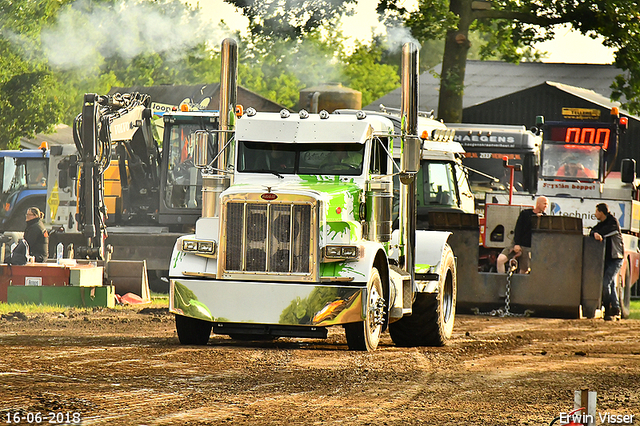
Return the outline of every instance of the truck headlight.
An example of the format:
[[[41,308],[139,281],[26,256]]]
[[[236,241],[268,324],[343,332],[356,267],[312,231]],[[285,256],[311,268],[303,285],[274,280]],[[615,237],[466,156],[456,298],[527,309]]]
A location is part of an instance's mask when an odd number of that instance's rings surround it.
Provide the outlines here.
[[[183,252],[184,251],[197,251],[198,242],[197,241],[189,240],[183,240],[182,245]]]
[[[191,252],[208,255],[215,254],[217,246],[216,241],[209,241],[187,240],[182,240],[182,250],[187,252]]]
[[[198,252],[209,253],[214,253],[215,249],[215,243],[212,241],[199,241],[197,244],[197,248]]]
[[[344,257],[351,258],[356,258],[358,255],[358,248],[355,246],[344,246],[346,247],[342,247],[342,254]]]
[[[356,259],[359,255],[359,250],[358,246],[346,245],[329,245],[325,247],[325,257],[328,259]]]
[[[325,249],[325,256],[328,257],[335,258],[339,258],[341,255],[341,248],[338,246],[327,246]]]

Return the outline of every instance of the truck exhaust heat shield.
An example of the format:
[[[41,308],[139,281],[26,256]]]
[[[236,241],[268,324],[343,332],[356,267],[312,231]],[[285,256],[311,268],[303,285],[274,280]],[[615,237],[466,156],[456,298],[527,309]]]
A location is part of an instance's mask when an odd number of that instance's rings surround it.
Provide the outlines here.
[[[419,171],[420,163],[420,139],[417,134],[418,112],[418,47],[413,43],[407,43],[403,46],[402,67],[402,97],[401,120],[403,142],[404,146],[402,151],[401,166],[403,173],[414,174]]]

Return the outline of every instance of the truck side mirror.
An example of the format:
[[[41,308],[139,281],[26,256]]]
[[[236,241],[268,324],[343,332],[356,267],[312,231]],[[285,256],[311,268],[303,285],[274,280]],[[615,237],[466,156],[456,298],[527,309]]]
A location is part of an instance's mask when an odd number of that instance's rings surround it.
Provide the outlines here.
[[[60,170],[58,176],[58,186],[60,189],[69,187],[68,178],[68,171],[66,170]]]
[[[636,163],[634,159],[625,158],[621,160],[621,178],[622,182],[627,183],[633,183],[636,178]]]
[[[197,167],[205,167],[209,164],[208,153],[208,144],[209,136],[208,132],[204,131],[197,131],[191,135],[191,140],[190,142],[195,151],[194,156],[194,165]]]
[[[404,148],[401,155],[401,167],[403,172],[411,174],[414,174],[418,172],[420,168],[420,157],[421,139],[410,135],[408,135],[404,140]]]
[[[536,163],[536,159],[535,155],[531,154],[525,154],[523,162],[523,189],[528,192],[535,193],[537,188],[539,167]]]
[[[68,157],[69,159],[69,164],[68,169],[69,177],[72,179],[77,179],[78,173],[78,156],[76,155],[72,155]]]
[[[74,155],[65,158],[59,162],[57,166],[58,170],[58,187],[62,189],[63,188],[68,188],[70,185],[69,180],[77,178],[77,157]]]

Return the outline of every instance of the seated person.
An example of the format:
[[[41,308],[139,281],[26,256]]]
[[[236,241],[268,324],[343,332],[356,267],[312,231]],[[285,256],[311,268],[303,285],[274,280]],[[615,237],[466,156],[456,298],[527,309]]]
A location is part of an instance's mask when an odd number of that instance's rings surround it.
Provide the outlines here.
[[[582,163],[575,161],[567,161],[558,169],[556,174],[557,176],[576,177],[597,178],[596,172],[585,167]]]
[[[363,158],[363,153],[361,149],[356,150],[348,149],[343,145],[337,145],[336,151],[327,156],[320,166],[321,170],[334,171],[360,171],[362,166]]]
[[[285,171],[289,169],[293,169],[294,166],[291,155],[287,155],[283,150],[275,148],[271,151],[269,156],[266,157],[267,169],[277,171]]]

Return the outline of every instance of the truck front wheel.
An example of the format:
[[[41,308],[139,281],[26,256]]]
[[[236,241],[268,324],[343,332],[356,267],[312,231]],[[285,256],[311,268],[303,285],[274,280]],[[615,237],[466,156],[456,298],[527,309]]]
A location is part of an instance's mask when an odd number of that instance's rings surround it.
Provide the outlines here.
[[[450,339],[453,330],[455,315],[457,288],[457,281],[454,254],[447,244],[442,257],[443,261],[442,272],[439,281],[438,293],[418,293],[412,306],[412,314],[390,324],[389,329],[391,337],[396,345],[405,347],[422,346],[442,346]]]
[[[212,329],[212,322],[207,321],[175,314],[175,317],[177,334],[181,344],[186,345],[207,345]]]
[[[367,285],[367,298],[366,317],[364,321],[356,323],[345,324],[344,326],[347,342],[350,350],[372,351],[376,349],[378,345],[384,321],[384,304],[382,283],[378,270],[374,267]]]

